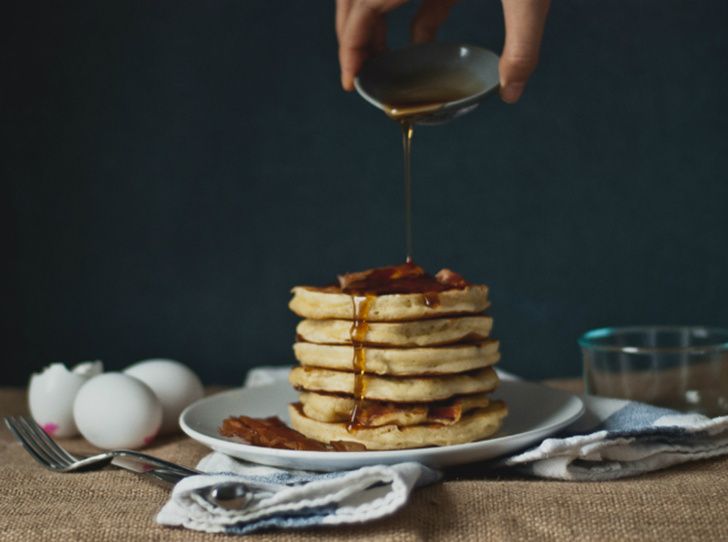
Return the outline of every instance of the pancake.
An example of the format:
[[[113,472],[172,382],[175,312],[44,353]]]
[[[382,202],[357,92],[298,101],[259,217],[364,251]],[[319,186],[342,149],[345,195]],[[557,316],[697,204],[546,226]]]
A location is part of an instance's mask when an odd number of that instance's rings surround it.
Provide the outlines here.
[[[367,400],[362,403],[356,422],[365,427],[373,427],[392,424],[400,426],[407,426],[425,423],[438,423],[449,425],[459,422],[463,415],[477,408],[484,408],[490,404],[485,394],[475,394],[454,397],[446,401],[427,403],[402,403],[371,401]],[[349,423],[355,403],[351,397],[310,392],[302,392],[299,396],[303,414],[314,420],[325,422]]]
[[[485,368],[480,370],[452,375],[442,376],[400,378],[396,377],[367,375],[365,379],[366,399],[383,401],[404,402],[423,402],[443,400],[458,395],[489,392],[496,388],[499,381],[493,368]],[[353,396],[354,392],[355,376],[352,372],[335,371],[326,369],[294,367],[289,374],[289,381],[296,388],[308,391],[316,391],[334,393],[342,393]]]
[[[384,348],[370,347],[366,348],[366,373],[385,375],[405,375],[457,373],[485,367],[495,364],[500,359],[498,340],[489,339],[481,343],[423,348]],[[352,371],[353,347],[346,345],[324,345],[297,341],[293,346],[296,359],[304,366],[347,371]]]
[[[494,401],[488,407],[476,409],[468,413],[455,424],[447,425],[428,423],[403,427],[393,424],[370,428],[364,428],[348,432],[346,423],[328,423],[315,420],[305,415],[300,404],[289,405],[289,413],[292,427],[306,436],[321,442],[342,441],[353,441],[363,444],[370,450],[386,450],[440,446],[464,443],[489,437],[498,431],[507,412],[505,404],[500,401]]]
[[[407,347],[442,345],[464,341],[477,342],[487,338],[492,327],[492,318],[483,315],[451,318],[442,318],[404,322],[377,322],[369,323],[364,344],[375,345]],[[345,320],[317,320],[307,319],[300,322],[296,329],[297,335],[307,342],[323,344],[351,344],[350,332],[353,322]]]
[[[412,320],[460,314],[475,314],[483,312],[488,306],[488,287],[484,285],[470,285],[462,289],[453,289],[426,295],[422,293],[377,295],[372,300],[367,319],[371,322]],[[339,287],[320,288],[300,286],[292,288],[293,297],[288,307],[300,317],[314,319],[337,319],[352,320],[355,316],[351,295],[343,293]]]

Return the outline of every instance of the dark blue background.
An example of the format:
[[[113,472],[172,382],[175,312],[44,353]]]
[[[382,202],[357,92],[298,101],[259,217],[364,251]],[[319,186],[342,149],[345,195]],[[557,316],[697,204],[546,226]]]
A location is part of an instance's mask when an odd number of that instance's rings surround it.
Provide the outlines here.
[[[189,363],[209,383],[237,384],[251,365],[291,363],[295,318],[286,310],[291,285],[330,282],[338,272],[398,262],[403,258],[401,153],[398,127],[358,97],[340,90],[333,23],[333,2],[204,1],[144,2],[12,2],[2,5],[0,97],[2,120],[0,226],[5,279],[0,303],[2,384],[23,384],[31,371],[51,362],[102,358],[109,368],[121,368],[139,358],[164,355]],[[503,367],[533,378],[579,374],[578,335],[595,326],[641,323],[728,324],[728,256],[727,36],[728,4],[723,0],[643,0],[639,1],[555,0],[538,70],[520,104],[508,107],[493,98],[471,115],[446,126],[418,129],[415,135],[414,184],[415,251],[418,261],[433,271],[446,265],[491,286],[496,335],[502,339]],[[501,49],[503,30],[499,3],[493,0],[462,0],[441,33],[441,38]],[[393,17],[392,45],[404,45],[410,6]]]

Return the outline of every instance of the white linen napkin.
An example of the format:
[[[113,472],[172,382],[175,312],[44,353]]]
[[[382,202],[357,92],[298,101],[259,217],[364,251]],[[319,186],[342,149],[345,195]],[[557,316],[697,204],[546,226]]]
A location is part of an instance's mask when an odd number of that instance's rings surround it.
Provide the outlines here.
[[[364,467],[350,471],[322,473],[279,469],[240,461],[214,451],[201,460],[197,468],[207,474],[185,478],[175,486],[169,500],[155,518],[160,525],[181,526],[198,531],[234,534],[245,534],[267,528],[294,528],[318,525],[336,525],[365,522],[392,514],[406,503],[412,490],[416,487],[433,483],[440,479],[440,473],[417,463],[402,463],[389,466],[379,465]],[[216,506],[204,498],[204,490],[222,482],[240,482],[247,487],[247,501],[240,509],[228,510]]]
[[[295,528],[319,525],[337,525],[365,522],[392,514],[406,503],[413,489],[439,481],[441,473],[418,463],[409,462],[392,465],[379,465],[364,467],[355,470],[323,473],[275,468],[238,460],[214,451],[199,462],[197,469],[208,474],[185,478],[175,486],[168,501],[155,518],[160,525],[181,526],[198,531],[245,534],[268,528]],[[215,506],[203,497],[204,490],[222,482],[242,482],[249,490],[246,504],[239,510],[226,510]],[[291,367],[261,367],[249,371],[244,387],[260,386],[287,379]]]

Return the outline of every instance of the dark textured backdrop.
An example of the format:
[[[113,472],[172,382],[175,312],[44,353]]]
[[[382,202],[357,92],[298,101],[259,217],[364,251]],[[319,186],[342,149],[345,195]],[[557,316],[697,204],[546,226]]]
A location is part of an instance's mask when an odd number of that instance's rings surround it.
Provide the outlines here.
[[[2,122],[0,224],[4,279],[0,304],[2,369],[0,384],[24,383],[30,372],[50,362],[100,358],[115,369],[145,356],[171,356],[192,365],[208,383],[239,383],[250,365],[290,363],[295,318],[286,309],[292,284],[329,282],[337,272],[397,262],[403,258],[401,156],[398,127],[358,97],[339,90],[332,1],[37,2],[16,0],[4,3],[0,17]],[[414,177],[416,259],[432,270],[447,265],[491,286],[496,335],[503,340],[503,367],[533,378],[579,373],[578,334],[594,326],[641,323],[703,323],[728,326],[728,214],[727,1],[649,0],[632,1],[562,0],[554,1],[539,69],[520,104],[508,107],[494,98],[473,114],[446,126],[419,129],[415,136]],[[503,34],[499,3],[493,0],[462,0],[440,37],[500,49]],[[393,45],[404,44],[405,12],[395,16]]]

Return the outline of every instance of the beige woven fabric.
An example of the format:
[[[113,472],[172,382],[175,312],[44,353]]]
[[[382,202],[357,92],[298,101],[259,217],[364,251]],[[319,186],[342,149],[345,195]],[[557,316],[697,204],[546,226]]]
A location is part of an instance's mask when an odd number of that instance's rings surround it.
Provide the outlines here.
[[[273,531],[248,536],[256,542],[317,540],[386,541],[450,540],[455,541],[517,540],[728,540],[728,458],[691,464],[634,479],[600,483],[578,483],[543,481],[483,473],[476,465],[451,472],[446,483],[416,491],[407,507],[393,517],[360,526],[340,528],[320,528],[304,531]],[[9,436],[4,427],[0,431],[0,541],[25,542],[36,540],[104,542],[134,540],[232,540],[226,535],[210,535],[156,526],[153,518],[166,499],[166,490],[126,472],[114,469],[84,474],[55,474],[40,468]],[[208,451],[202,446],[178,436],[150,448],[149,452],[170,460],[192,465]],[[25,394],[19,390],[0,389],[0,415],[25,412]],[[80,451],[84,446],[79,439],[65,442],[70,449]]]

